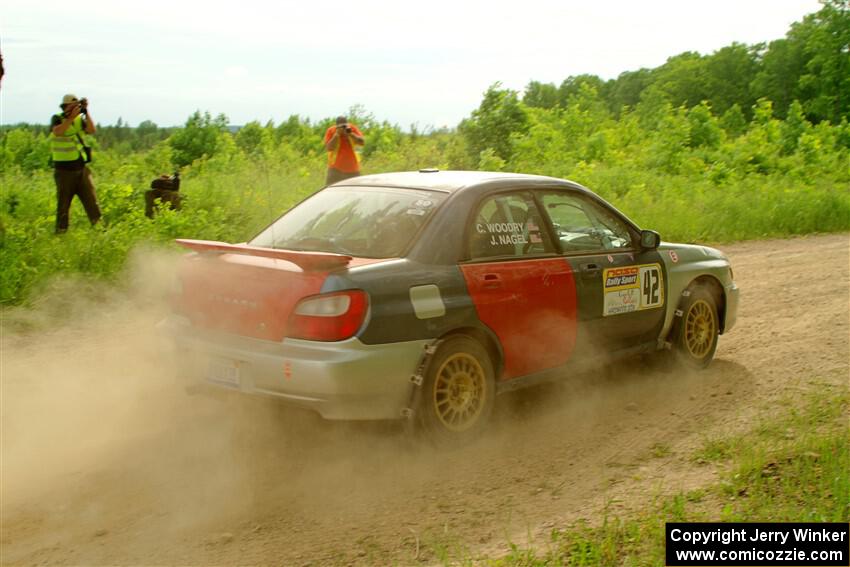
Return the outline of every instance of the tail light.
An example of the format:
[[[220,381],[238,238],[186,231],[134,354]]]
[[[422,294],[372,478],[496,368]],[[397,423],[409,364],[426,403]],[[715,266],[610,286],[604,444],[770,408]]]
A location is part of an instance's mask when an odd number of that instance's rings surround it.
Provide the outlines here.
[[[359,290],[350,290],[319,295],[306,298],[299,302],[290,317],[287,328],[287,337],[292,338],[321,341],[337,341],[349,338],[359,330],[365,319],[368,309],[368,296],[366,292]]]

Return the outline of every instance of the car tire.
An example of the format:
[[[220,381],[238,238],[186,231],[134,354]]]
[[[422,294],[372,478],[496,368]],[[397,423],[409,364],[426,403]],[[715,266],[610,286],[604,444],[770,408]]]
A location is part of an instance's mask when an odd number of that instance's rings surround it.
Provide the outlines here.
[[[446,339],[439,347],[430,362],[424,378],[419,406],[419,424],[424,435],[437,444],[465,442],[476,437],[485,429],[495,402],[495,381],[492,361],[486,349],[477,341],[465,335],[458,335]]]
[[[673,347],[676,361],[687,367],[700,369],[707,367],[713,358],[717,347],[719,334],[719,317],[716,299],[710,291],[703,287],[692,287],[681,308],[682,314],[679,321]]]

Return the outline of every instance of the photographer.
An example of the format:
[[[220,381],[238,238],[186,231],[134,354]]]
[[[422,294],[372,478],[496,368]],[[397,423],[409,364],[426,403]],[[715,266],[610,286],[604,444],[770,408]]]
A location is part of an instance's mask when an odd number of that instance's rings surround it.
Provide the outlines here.
[[[324,137],[325,147],[328,153],[328,167],[326,185],[330,185],[341,180],[360,175],[359,156],[353,146],[363,146],[365,142],[363,135],[355,125],[348,122],[346,116],[339,116],[336,120],[336,124],[328,128]]]
[[[89,112],[87,99],[78,99],[74,94],[68,94],[63,97],[60,107],[62,112],[52,117],[50,141],[57,195],[56,234],[67,232],[69,221],[69,211],[72,200],[75,195],[81,200],[92,226],[102,218],[91,177],[91,173],[86,164],[91,160],[91,150],[85,143],[83,134],[95,134],[95,124]]]

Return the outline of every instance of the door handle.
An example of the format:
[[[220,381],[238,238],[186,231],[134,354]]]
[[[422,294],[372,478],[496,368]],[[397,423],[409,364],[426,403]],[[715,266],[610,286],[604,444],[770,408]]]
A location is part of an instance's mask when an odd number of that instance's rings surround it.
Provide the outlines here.
[[[484,283],[483,287],[486,289],[491,289],[501,287],[501,279],[499,275],[491,273],[487,273],[489,274],[484,274],[482,279]]]
[[[601,268],[599,264],[593,263],[587,263],[579,265],[584,277],[589,278],[595,277],[600,272]]]

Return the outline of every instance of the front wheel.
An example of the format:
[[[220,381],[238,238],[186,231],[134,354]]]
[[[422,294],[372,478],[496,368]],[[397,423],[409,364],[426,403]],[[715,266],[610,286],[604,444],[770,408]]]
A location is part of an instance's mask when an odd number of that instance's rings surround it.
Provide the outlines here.
[[[713,295],[705,288],[698,287],[692,289],[682,308],[682,315],[674,346],[678,360],[688,366],[696,368],[704,368],[710,363],[714,356],[717,347],[719,334],[719,321],[717,303]]]
[[[454,336],[442,343],[432,359],[425,377],[420,404],[420,423],[426,435],[439,442],[468,440],[479,434],[485,427],[494,405],[495,397],[495,384],[493,366],[488,353],[480,343],[468,336]]]

